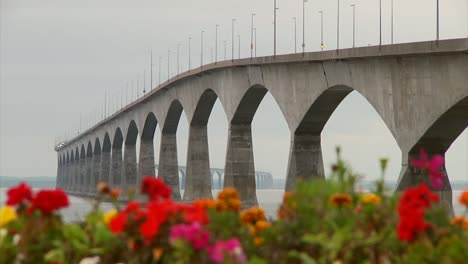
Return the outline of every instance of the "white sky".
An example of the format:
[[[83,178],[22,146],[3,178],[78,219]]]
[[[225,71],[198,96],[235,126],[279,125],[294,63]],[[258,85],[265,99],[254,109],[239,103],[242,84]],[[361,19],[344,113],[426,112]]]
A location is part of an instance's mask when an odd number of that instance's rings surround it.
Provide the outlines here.
[[[273,27],[272,22],[273,0],[244,0],[152,1],[92,0],[68,1],[0,0],[0,175],[21,176],[56,175],[56,154],[53,150],[55,138],[76,134],[80,126],[80,115],[83,127],[103,114],[105,89],[110,96],[110,110],[115,110],[122,100],[126,101],[126,87],[136,87],[138,79],[141,91],[143,70],[147,72],[146,87],[149,88],[149,49],[153,50],[154,60],[153,81],[158,84],[158,56],[162,57],[162,80],[167,79],[167,51],[171,50],[171,74],[176,74],[176,45],[181,44],[180,67],[183,72],[187,69],[188,56],[187,51],[188,36],[192,36],[192,67],[200,66],[200,31],[205,30],[205,63],[211,60],[210,51],[214,46],[215,25],[220,23],[218,49],[219,60],[224,57],[223,40],[227,41],[227,58],[231,56],[231,19],[236,18],[236,34],[241,34],[241,57],[250,56],[250,13],[256,13],[255,24],[257,31],[257,56],[272,54]],[[390,158],[389,178],[395,179],[400,171],[401,153],[392,136],[371,106],[358,93],[352,93],[337,109],[322,134],[324,161],[327,167],[333,162],[335,145],[341,145],[345,157],[356,170],[371,178],[379,175],[377,158],[384,156]],[[289,149],[289,134],[286,123],[273,98],[268,94],[260,107],[253,124],[254,148],[256,168],[272,172],[278,178],[285,176]],[[435,1],[419,0],[394,0],[394,39],[395,43],[431,40],[435,35]],[[352,3],[356,3],[356,46],[362,46],[378,44],[378,0],[341,0],[340,48],[352,47]],[[336,1],[313,0],[306,4],[306,51],[319,51],[320,37],[320,10],[324,11],[325,49],[336,49]],[[302,40],[302,0],[278,0],[278,53],[290,53],[294,51],[294,26],[292,17],[297,17],[297,42],[299,51]],[[441,39],[468,37],[467,0],[443,0],[441,4]],[[209,141],[212,167],[224,167],[227,131],[227,121],[218,102],[209,121]],[[447,153],[448,172],[452,179],[468,179],[468,134],[466,130]],[[179,162],[185,165],[188,127],[187,121],[183,115],[178,132]],[[390,0],[383,0],[383,43],[390,43]],[[157,162],[159,150],[159,130],[155,139]]]

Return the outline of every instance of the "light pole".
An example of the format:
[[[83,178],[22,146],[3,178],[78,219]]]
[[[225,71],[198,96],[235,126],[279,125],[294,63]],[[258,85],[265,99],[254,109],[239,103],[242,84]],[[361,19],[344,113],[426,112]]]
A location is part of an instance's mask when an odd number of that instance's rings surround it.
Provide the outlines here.
[[[167,80],[169,80],[170,76],[170,50],[168,50],[168,66],[167,71],[168,75]]]
[[[201,33],[201,54],[200,67],[203,67],[203,40],[204,32],[206,31],[202,30]]]
[[[241,56],[240,43],[240,35],[237,35],[238,39],[238,58],[239,60]]]
[[[150,86],[151,84],[150,90],[152,90],[153,86],[153,65],[152,58],[153,60],[152,52],[152,48],[150,51]]]
[[[234,23],[236,20],[237,19],[232,19],[232,44],[231,42],[232,46],[232,60],[234,60]]]
[[[395,43],[394,42],[394,4],[394,0],[391,0],[391,44]]]
[[[436,20],[437,25],[436,26],[436,40],[439,41],[440,37],[440,27],[439,18],[440,20],[439,15],[439,0],[437,0],[437,10],[436,15],[437,19]]]
[[[252,15],[251,13],[251,43],[250,47],[251,51],[251,60],[253,57],[253,48],[254,50],[253,41],[253,36],[254,32],[253,34],[254,24],[254,16],[257,15],[253,13]]]
[[[382,44],[382,0],[379,0],[379,46],[383,45]]]
[[[302,42],[303,55],[305,52],[305,3],[309,1],[307,0],[303,0],[303,44]]]
[[[337,0],[337,50],[339,50],[339,26],[340,18],[339,20],[340,6],[340,0]]]
[[[158,86],[161,85],[161,66],[162,58],[163,57],[159,56],[159,82]]]
[[[218,49],[218,29],[219,25],[217,24],[216,23],[215,36],[215,64],[217,63],[218,55],[217,57]]]
[[[353,5],[349,5],[353,8],[353,46],[351,47],[355,48],[355,4],[351,4]]]
[[[274,0],[274,56],[276,56],[276,27],[277,21],[276,23],[277,16],[277,12],[278,8],[276,6],[276,0]]]
[[[191,41],[192,37],[190,36],[189,35],[188,44],[188,71],[192,70],[191,69]]]
[[[146,90],[145,89],[146,85],[145,81],[146,77],[146,70],[144,70],[143,75],[143,94],[145,94]]]
[[[323,52],[324,47],[323,34],[323,11],[319,11],[319,12],[321,15],[321,40],[320,47]]]
[[[294,52],[297,53],[297,18],[295,17],[292,18],[294,22]]]
[[[224,58],[225,62],[227,59],[226,54],[226,50],[227,42],[228,41],[224,40]]]

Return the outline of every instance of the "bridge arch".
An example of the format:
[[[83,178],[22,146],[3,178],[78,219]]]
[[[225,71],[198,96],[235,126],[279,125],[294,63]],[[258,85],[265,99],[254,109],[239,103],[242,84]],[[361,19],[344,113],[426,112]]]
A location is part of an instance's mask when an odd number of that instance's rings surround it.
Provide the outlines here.
[[[123,142],[124,140],[122,131],[120,127],[117,127],[114,132],[113,134],[113,138],[111,154],[111,161],[110,170],[109,183],[113,186],[120,188],[121,187],[122,171],[122,150]]]
[[[110,163],[111,154],[111,150],[112,146],[110,137],[109,132],[106,132],[103,139],[101,157],[101,165],[99,178],[99,182],[102,182],[109,183]]]
[[[131,120],[126,128],[127,132],[125,138],[124,144],[123,163],[124,163],[123,167],[123,171],[122,175],[125,177],[121,181],[122,190],[126,190],[131,187],[133,188],[137,187],[137,165],[136,146],[137,140],[139,133],[136,122],[133,120]]]
[[[140,139],[140,149],[138,167],[139,165],[137,182],[139,185],[144,176],[155,176],[155,167],[154,144],[154,138],[158,122],[154,112],[150,112],[146,115]]]

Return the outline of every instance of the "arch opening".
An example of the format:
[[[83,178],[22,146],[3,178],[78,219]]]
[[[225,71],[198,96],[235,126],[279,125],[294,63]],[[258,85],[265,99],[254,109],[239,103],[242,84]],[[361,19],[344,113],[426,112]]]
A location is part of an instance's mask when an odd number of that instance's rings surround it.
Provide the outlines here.
[[[137,150],[136,148],[138,135],[139,133],[138,129],[134,120],[129,123],[127,130],[127,134],[125,138],[124,147],[123,163],[124,163],[123,167],[123,171],[122,175],[124,176],[121,180],[122,189],[126,190],[131,187],[136,188],[137,186]]]

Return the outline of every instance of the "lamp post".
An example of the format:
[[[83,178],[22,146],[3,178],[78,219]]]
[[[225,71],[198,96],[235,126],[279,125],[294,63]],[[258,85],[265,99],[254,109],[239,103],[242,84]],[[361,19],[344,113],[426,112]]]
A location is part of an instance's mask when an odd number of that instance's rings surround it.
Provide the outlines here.
[[[168,65],[167,70],[168,75],[167,80],[169,80],[170,76],[170,50],[168,50],[168,62],[167,67]]]
[[[146,81],[145,83],[146,75],[146,70],[144,70],[143,73],[143,93],[144,95],[146,91],[145,86],[146,88]]]
[[[379,0],[379,46],[383,45],[382,44],[382,0]]]
[[[274,0],[274,56],[276,56],[276,30],[277,20],[276,22],[277,18],[277,12],[278,8],[276,7],[277,3],[276,0]]]
[[[323,16],[324,12],[323,11],[319,11],[319,12],[321,15],[321,40],[320,47],[323,52],[324,47],[323,36]]]
[[[203,67],[203,40],[204,32],[206,31],[202,30],[201,33],[201,52],[200,63],[200,67]]]
[[[177,75],[179,75],[180,71],[180,51],[181,43],[178,43],[177,50]]]
[[[153,60],[152,52],[152,48],[150,51],[150,87],[151,85],[150,90],[152,90],[153,86],[153,65],[152,58]]]
[[[188,44],[188,71],[192,70],[191,69],[191,41],[192,37],[190,36],[189,35]]]
[[[294,22],[294,52],[297,53],[297,18],[295,17],[292,18]]]
[[[218,29],[219,25],[217,24],[216,24],[215,35],[215,63],[217,63],[218,55],[217,57],[218,49]]]
[[[257,40],[256,42],[257,38],[257,30],[258,29],[254,28],[254,56],[257,57]]]
[[[340,0],[337,0],[337,50],[339,50],[339,25],[340,21],[339,17],[340,9]]]
[[[349,5],[353,8],[353,46],[351,47],[355,48],[355,4],[351,4],[353,5]]]
[[[227,60],[226,53],[227,42],[228,41],[224,40],[224,60],[226,61]]]
[[[239,60],[241,56],[240,43],[240,35],[237,35],[238,39],[238,58]]]
[[[253,34],[254,24],[254,16],[257,15],[253,13],[252,15],[251,13],[251,43],[250,47],[251,51],[251,60],[253,57],[253,48],[254,50],[253,41],[253,36],[254,32]]]
[[[163,57],[159,56],[159,82],[158,86],[161,85],[161,66],[162,58]]]
[[[302,45],[303,55],[305,52],[305,3],[309,1],[307,0],[303,0],[303,41]]]
[[[394,42],[394,0],[391,0],[391,44],[395,43]]]
[[[436,22],[437,26],[436,24],[436,40],[439,41],[440,37],[440,23],[439,18],[440,20],[439,15],[440,15],[439,10],[440,12],[439,7],[439,0],[437,0],[436,17],[437,17]]]
[[[234,23],[236,20],[237,19],[232,19],[232,44],[231,42],[232,46],[232,54],[231,59],[234,60]]]

